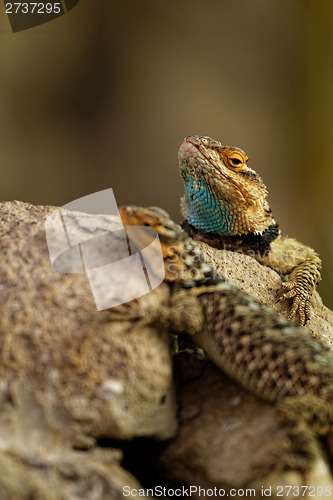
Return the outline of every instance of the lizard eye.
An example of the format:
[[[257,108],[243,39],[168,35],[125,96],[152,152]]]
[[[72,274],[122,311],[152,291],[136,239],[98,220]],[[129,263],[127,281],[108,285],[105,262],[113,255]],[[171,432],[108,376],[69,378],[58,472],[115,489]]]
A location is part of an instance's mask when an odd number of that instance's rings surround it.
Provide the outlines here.
[[[229,166],[239,169],[239,168],[243,168],[246,164],[247,159],[245,155],[241,154],[243,153],[239,151],[232,151],[227,154],[226,157]]]
[[[230,158],[230,162],[235,166],[239,166],[242,162],[240,159],[236,158]]]

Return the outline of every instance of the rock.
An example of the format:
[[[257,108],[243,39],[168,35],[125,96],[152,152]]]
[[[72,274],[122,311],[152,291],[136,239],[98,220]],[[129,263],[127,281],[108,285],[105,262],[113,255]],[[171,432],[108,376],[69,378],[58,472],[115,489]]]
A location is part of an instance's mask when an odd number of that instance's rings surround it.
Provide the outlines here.
[[[50,422],[65,419],[68,438],[73,441],[89,439],[100,436],[116,439],[127,439],[137,436],[171,437],[176,431],[175,411],[172,394],[172,373],[168,333],[128,321],[114,321],[108,310],[97,311],[89,283],[85,274],[63,274],[52,269],[45,237],[44,218],[56,209],[52,207],[37,207],[19,202],[0,204],[0,213],[2,222],[0,278],[1,282],[0,295],[2,310],[0,321],[1,362],[0,367],[0,398],[11,402],[15,400],[14,392],[18,380],[32,392],[41,406],[47,408]],[[148,308],[158,307],[158,294],[147,294],[146,299]]]
[[[120,440],[141,436],[166,439],[174,436],[177,429],[176,409],[172,379],[172,362],[170,354],[168,332],[129,318],[125,320],[114,318],[108,309],[98,312],[86,274],[63,274],[52,269],[45,236],[44,220],[56,207],[33,206],[22,202],[0,203],[1,232],[0,295],[1,307],[0,334],[0,498],[48,498],[84,498],[95,499],[122,498],[121,485],[132,484],[139,487],[139,482],[119,466],[119,458],[104,456],[96,459],[92,449],[97,438]],[[147,294],[142,302],[148,310],[158,308],[163,295],[163,284],[155,294]],[[87,232],[92,232],[91,225],[87,224]]]
[[[72,500],[76,499],[85,500],[120,500],[124,498],[124,491],[129,492],[128,498],[132,499],[138,496],[130,494],[133,489],[138,490],[142,488],[139,482],[119,465],[120,456],[118,450],[80,452],[63,448],[56,443],[43,440],[39,447],[33,446],[25,451],[21,450],[0,451],[0,500]]]
[[[219,250],[211,247],[204,242],[195,241],[196,246],[200,249],[206,261],[210,263],[217,273],[221,274],[243,291],[247,293],[260,302],[270,307],[277,312],[287,317],[290,311],[291,299],[286,301],[277,303],[277,297],[276,292],[281,284],[281,279],[278,273],[266,266],[262,265],[253,258],[245,254],[223,250]],[[306,326],[310,331],[314,337],[321,341],[333,349],[333,312],[323,305],[319,292],[315,291],[312,298],[311,317]]]

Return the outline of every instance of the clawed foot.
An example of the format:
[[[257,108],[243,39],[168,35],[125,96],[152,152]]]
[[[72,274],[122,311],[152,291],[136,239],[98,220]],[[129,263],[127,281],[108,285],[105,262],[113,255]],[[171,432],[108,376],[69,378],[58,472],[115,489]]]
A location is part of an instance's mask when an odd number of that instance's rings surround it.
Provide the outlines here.
[[[282,283],[280,287],[277,291],[277,295],[281,295],[277,301],[278,302],[292,298],[293,298],[293,303],[289,314],[288,319],[292,320],[298,312],[300,326],[304,326],[310,318],[310,301],[311,293],[309,293],[303,283],[291,279],[287,282]]]

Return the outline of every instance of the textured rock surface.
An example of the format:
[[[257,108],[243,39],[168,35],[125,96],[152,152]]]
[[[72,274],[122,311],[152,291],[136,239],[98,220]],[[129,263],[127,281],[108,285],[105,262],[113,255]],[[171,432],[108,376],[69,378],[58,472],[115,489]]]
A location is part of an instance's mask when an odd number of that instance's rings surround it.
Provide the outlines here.
[[[169,333],[129,321],[114,321],[108,311],[97,311],[88,280],[84,274],[62,274],[52,270],[45,238],[44,219],[55,207],[36,207],[20,202],[0,204],[1,231],[0,292],[1,309],[0,324],[0,446],[0,498],[92,498],[120,498],[121,484],[139,484],[115,462],[114,456],[96,460],[88,453],[73,452],[73,447],[85,449],[93,446],[96,438],[128,439],[139,436],[149,436],[161,439],[172,437],[176,430],[175,404],[172,387],[172,366],[169,349]],[[158,307],[159,294],[149,294],[145,298],[147,309]],[[77,493],[66,496],[67,487]],[[53,490],[46,496],[43,488]],[[30,490],[38,493],[29,496]]]
[[[108,452],[87,452],[71,451],[47,440],[44,435],[43,441],[37,447],[31,438],[30,447],[25,450],[0,451],[0,500],[101,500],[123,500],[123,488],[140,489],[140,483],[129,473],[119,465],[120,454],[118,450],[108,450]],[[138,498],[129,494],[128,498]],[[36,436],[36,432],[30,436]],[[32,430],[27,428],[27,432]]]
[[[44,218],[55,209],[51,207],[36,207],[18,202],[0,204],[1,228],[0,300],[2,305],[0,321],[1,346],[0,359],[0,396],[10,406],[18,380],[31,391],[40,405],[46,408],[54,425],[65,426],[69,438],[74,442],[102,435],[114,439],[129,438],[142,435],[165,437],[171,437],[176,429],[173,402],[170,394],[172,370],[169,351],[169,341],[167,332],[156,331],[151,327],[139,326],[127,321],[113,322],[109,311],[97,311],[88,280],[84,274],[64,274],[54,271],[51,266],[45,238]],[[146,298],[148,307],[157,307],[158,296],[150,293]]]
[[[217,250],[202,242],[196,242],[196,244],[201,251],[207,261],[213,266],[217,273],[220,273],[242,290],[252,296],[260,302],[270,307],[279,313],[287,317],[289,313],[291,304],[291,300],[277,303],[277,298],[276,291],[279,287],[281,283],[281,279],[278,273],[271,269],[258,263],[254,258],[244,254],[222,250]],[[307,325],[313,336],[327,344],[333,349],[333,312],[323,305],[320,295],[316,290],[312,297],[311,318]]]

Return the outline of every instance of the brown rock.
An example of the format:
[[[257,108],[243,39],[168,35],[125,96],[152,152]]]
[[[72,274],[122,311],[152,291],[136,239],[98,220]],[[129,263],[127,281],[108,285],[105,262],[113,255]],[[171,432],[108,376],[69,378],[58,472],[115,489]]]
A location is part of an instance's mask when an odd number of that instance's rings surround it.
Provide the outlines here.
[[[164,438],[172,436],[176,428],[175,412],[171,388],[172,369],[169,351],[168,333],[126,321],[114,321],[108,310],[97,311],[87,277],[83,274],[63,274],[52,269],[45,237],[44,220],[56,207],[37,207],[21,202],[0,204],[1,230],[0,298],[2,307],[0,322],[1,361],[0,366],[0,398],[14,403],[12,410],[16,410],[15,389],[17,380],[32,393],[41,406],[47,408],[50,421],[66,420],[65,432],[72,442],[88,441],[97,436],[120,439],[143,435]],[[159,307],[159,294],[148,294],[146,299],[148,308]]]
[[[142,488],[139,482],[119,465],[119,453],[115,449],[104,453],[72,451],[66,448],[62,448],[54,444],[50,450],[46,448],[51,444],[46,442],[40,449],[33,448],[28,450],[23,454],[13,450],[9,452],[0,450],[0,500],[70,500],[74,499],[87,500],[120,500],[124,498],[124,491],[129,492],[128,498],[132,499],[138,496],[130,494],[133,489],[138,490]]]

